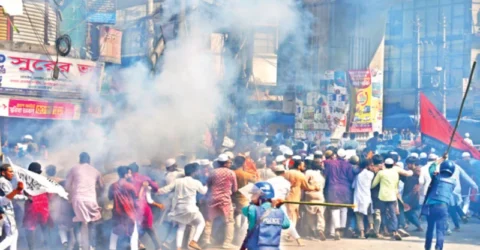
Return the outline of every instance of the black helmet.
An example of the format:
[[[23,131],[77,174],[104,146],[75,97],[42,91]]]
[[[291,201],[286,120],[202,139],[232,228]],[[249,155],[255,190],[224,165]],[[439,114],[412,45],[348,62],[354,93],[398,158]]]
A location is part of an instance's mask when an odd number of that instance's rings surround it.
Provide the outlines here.
[[[452,176],[455,170],[455,163],[454,165],[453,161],[447,160],[442,163],[441,162],[440,169],[440,173],[444,173],[449,175]]]

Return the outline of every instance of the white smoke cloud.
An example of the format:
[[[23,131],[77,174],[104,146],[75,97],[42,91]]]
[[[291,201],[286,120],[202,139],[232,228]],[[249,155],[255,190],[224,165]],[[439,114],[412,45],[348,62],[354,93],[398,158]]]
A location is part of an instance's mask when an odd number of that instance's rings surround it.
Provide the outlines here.
[[[155,159],[165,159],[182,152],[194,152],[202,142],[205,133],[214,120],[215,115],[225,116],[231,114],[232,110],[227,99],[228,91],[231,91],[232,81],[236,80],[239,66],[233,58],[222,58],[226,63],[225,75],[217,74],[215,56],[211,53],[208,43],[209,34],[224,28],[237,31],[254,29],[256,25],[277,25],[279,29],[279,44],[283,40],[285,35],[295,31],[299,24],[300,17],[294,5],[294,0],[271,0],[261,1],[250,0],[246,1],[225,1],[215,8],[215,16],[213,20],[210,14],[202,12],[197,8],[189,12],[189,21],[185,25],[187,32],[176,41],[169,41],[162,56],[162,71],[153,77],[148,66],[141,63],[114,73],[124,80],[127,106],[126,110],[118,108],[110,110],[115,122],[111,127],[89,121],[67,123],[62,122],[45,131],[45,135],[50,141],[52,151],[49,161],[63,167],[71,167],[77,162],[79,153],[85,151],[90,153],[94,161],[106,158],[110,161],[116,161],[110,167],[120,162],[126,164],[135,161]],[[164,19],[168,20],[172,14],[178,14],[179,8],[175,0],[164,2]],[[198,3],[189,7],[196,7]]]

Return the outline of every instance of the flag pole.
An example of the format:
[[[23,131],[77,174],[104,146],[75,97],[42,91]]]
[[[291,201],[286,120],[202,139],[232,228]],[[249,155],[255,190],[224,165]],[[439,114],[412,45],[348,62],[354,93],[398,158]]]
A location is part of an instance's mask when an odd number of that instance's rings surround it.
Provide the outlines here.
[[[456,133],[459,123],[461,119],[462,113],[466,99],[467,96],[469,92],[473,77],[476,66],[476,61],[474,61],[472,66],[470,74],[469,79],[465,93],[463,97],[458,115],[455,126],[451,135],[450,141],[447,150],[445,151],[444,158],[446,158],[453,142],[454,137]]]

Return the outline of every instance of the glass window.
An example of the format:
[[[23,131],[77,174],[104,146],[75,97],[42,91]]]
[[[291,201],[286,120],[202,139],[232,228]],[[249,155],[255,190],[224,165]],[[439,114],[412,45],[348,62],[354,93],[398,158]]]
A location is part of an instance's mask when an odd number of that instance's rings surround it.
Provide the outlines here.
[[[256,31],[254,38],[254,53],[261,54],[275,54],[276,52],[276,36],[274,31],[267,31],[261,30],[263,31]]]

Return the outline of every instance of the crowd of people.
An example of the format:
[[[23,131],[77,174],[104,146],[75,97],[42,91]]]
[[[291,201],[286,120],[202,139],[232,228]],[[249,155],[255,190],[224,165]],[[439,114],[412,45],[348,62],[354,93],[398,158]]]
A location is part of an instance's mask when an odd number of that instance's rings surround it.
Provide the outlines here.
[[[144,249],[148,237],[156,249],[180,249],[185,246],[197,250],[219,245],[225,249],[239,248],[246,232],[246,247],[270,241],[250,239],[258,236],[257,219],[273,206],[280,209],[269,213],[266,221],[278,223],[279,232],[283,229],[282,240],[295,242],[300,246],[304,245],[303,239],[340,240],[344,237],[364,239],[371,238],[401,240],[409,235],[410,227],[414,226],[416,231],[423,231],[420,213],[428,216],[427,244],[432,237],[432,225],[438,223],[437,209],[429,215],[422,213],[423,203],[429,204],[429,187],[438,171],[444,159],[437,156],[430,147],[421,147],[409,153],[392,151],[379,154],[371,150],[360,150],[352,137],[339,146],[331,146],[321,149],[314,144],[301,142],[292,147],[277,143],[283,138],[275,137],[264,142],[226,151],[214,159],[189,159],[184,155],[166,160],[162,166],[141,166],[135,163],[119,166],[115,170],[102,173],[103,167],[93,166],[89,153],[80,153],[78,165],[72,167],[65,176],[58,176],[54,165],[43,166],[35,160],[26,165],[29,171],[45,176],[63,186],[69,194],[68,201],[53,194],[30,195],[23,188],[23,183],[14,180],[13,167],[6,163],[1,166],[0,190],[1,194],[2,234],[0,238],[0,250],[8,246],[14,250],[25,241],[28,249],[57,249],[56,239],[60,238],[62,249]],[[475,199],[478,191],[479,171],[472,167],[470,156],[467,152],[452,165],[450,178],[456,181],[448,200],[448,212],[454,227],[445,228],[444,233],[460,230],[461,222],[466,223],[470,216],[480,216],[480,200]],[[262,200],[254,209],[250,206],[253,199],[241,191],[251,183],[264,190]],[[337,206],[282,204],[286,201],[354,205],[350,208]],[[437,244],[443,244],[443,234],[437,231]],[[345,149],[358,149],[354,155],[348,155]],[[26,148],[32,148],[32,140],[26,138]],[[42,233],[42,241],[36,233],[39,229]]]

